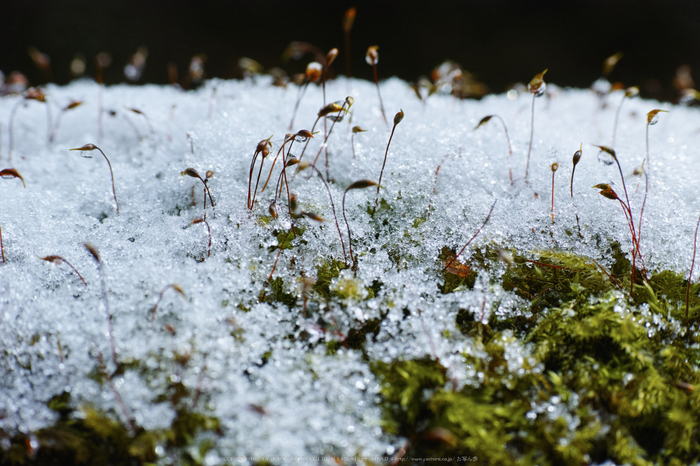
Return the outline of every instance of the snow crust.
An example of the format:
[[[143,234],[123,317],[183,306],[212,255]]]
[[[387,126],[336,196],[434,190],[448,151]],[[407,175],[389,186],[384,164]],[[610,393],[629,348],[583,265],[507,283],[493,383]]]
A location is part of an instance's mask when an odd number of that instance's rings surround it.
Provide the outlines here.
[[[531,94],[513,91],[475,101],[436,95],[421,103],[406,83],[393,78],[380,85],[389,124],[399,108],[406,114],[392,138],[380,193],[390,208],[373,220],[366,208],[374,204],[375,188],[348,191],[346,210],[358,263],[356,274],[346,269],[330,289],[358,280],[361,289],[381,281],[381,288],[374,298],[350,297],[327,304],[311,301],[306,318],[301,312],[303,277],[317,278],[317,267],[329,259],[344,260],[327,192],[318,177],[300,173],[290,184],[303,210],[321,215],[326,221],[294,220],[307,230],[280,256],[275,272],[300,304],[292,310],[278,302],[260,303],[258,299],[277,257],[275,230],[289,230],[290,218],[283,206],[278,219],[265,219],[273,189],[261,193],[252,212],[246,208],[249,164],[258,142],[271,136],[275,155],[288,129],[298,89],[273,87],[267,77],[243,81],[211,81],[198,90],[186,92],[169,87],[120,85],[104,88],[104,127],[104,137],[98,138],[98,86],[88,80],[45,90],[54,117],[73,99],[85,104],[65,113],[53,144],[47,145],[45,104],[27,100],[15,113],[12,163],[8,162],[8,124],[19,95],[1,98],[2,145],[0,168],[15,167],[27,181],[0,179],[0,213],[5,259],[0,268],[0,428],[7,432],[33,432],[57,420],[45,402],[66,390],[76,402],[100,407],[125,422],[112,389],[90,378],[102,356],[109,372],[114,370],[101,282],[104,278],[119,362],[139,360],[152,370],[148,376],[130,370],[113,380],[136,423],[150,429],[169,427],[175,412],[155,399],[173,379],[202,394],[194,409],[220,418],[224,436],[207,459],[207,464],[224,464],[224,457],[236,455],[387,455],[402,444],[380,429],[379,385],[368,362],[438,356],[457,385],[479,384],[479,375],[464,363],[463,354],[479,351],[455,326],[456,311],[467,308],[486,321],[494,302],[500,302],[499,312],[520,312],[521,300],[480,275],[474,289],[441,295],[441,248],[459,249],[474,235],[497,200],[491,219],[461,258],[465,263],[478,245],[489,244],[522,253],[551,248],[570,251],[610,265],[609,243],[617,240],[627,252],[633,244],[620,204],[600,196],[591,186],[607,182],[622,196],[618,167],[599,163],[597,145],[611,145],[613,121],[623,92],[613,92],[603,108],[592,90],[561,89],[549,84],[549,95],[535,100],[534,137],[527,183],[524,178],[530,131]],[[644,194],[644,180],[631,174],[645,159],[646,112],[667,109],[649,129],[650,190],[644,213],[642,248],[648,270],[668,269],[687,275],[691,265],[694,228],[700,208],[700,168],[697,145],[700,131],[699,110],[635,98],[624,100],[614,147],[624,171],[634,215],[638,216]],[[328,142],[330,188],[348,248],[341,208],[342,193],[353,181],[378,178],[390,132],[381,115],[373,82],[339,79],[326,85],[327,102],[354,97],[351,115],[337,124]],[[366,342],[367,361],[359,351],[342,348],[331,355],[322,344],[340,337],[320,329],[318,321],[343,333],[385,313],[379,333]],[[208,183],[217,206],[206,208],[213,246],[207,258],[207,226],[190,222],[204,213],[201,181],[179,174],[188,167],[215,173]],[[310,86],[301,102],[293,130],[310,129],[323,102],[321,87]],[[111,160],[121,212],[117,215],[107,164],[100,154],[68,150],[89,143],[97,144]],[[508,365],[516,372],[530,352],[516,343],[508,347]],[[499,114],[507,124],[514,150],[510,157],[502,126],[495,119],[475,130],[482,116]],[[51,264],[36,258],[60,254],[85,277],[87,288],[68,266]],[[571,159],[583,142],[583,154],[570,196]],[[178,283],[187,296],[166,289],[153,323],[150,315],[164,286]],[[304,158],[312,160],[323,141],[322,131],[311,140]],[[87,241],[100,251],[102,274],[83,245]],[[554,176],[554,223],[551,219],[552,162],[560,165]],[[184,355],[191,359],[183,367],[174,360]],[[355,124],[369,131],[352,135]],[[324,154],[318,166],[325,176]],[[533,406],[536,414],[550,405]],[[493,275],[506,271],[505,263]]]

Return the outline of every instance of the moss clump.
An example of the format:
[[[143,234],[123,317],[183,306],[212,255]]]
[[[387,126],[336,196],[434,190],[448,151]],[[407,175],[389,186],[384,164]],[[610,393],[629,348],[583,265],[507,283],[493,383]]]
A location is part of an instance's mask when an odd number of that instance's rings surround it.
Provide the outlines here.
[[[658,312],[670,311],[675,319],[686,320],[686,296],[688,283],[686,278],[680,275],[670,271],[663,271],[650,277],[648,285],[651,289],[652,293],[644,287],[637,287],[634,297],[637,305],[647,302],[652,306],[656,306]],[[700,299],[698,295],[700,292],[700,283],[692,283],[690,289],[689,298],[688,315],[692,323],[696,318],[697,314],[700,309]],[[650,297],[654,298],[658,297],[658,299],[650,299]]]
[[[438,362],[429,359],[372,363],[372,369],[382,385],[385,431],[408,438],[408,456],[454,458],[477,457],[479,461],[496,464],[584,464],[609,460],[619,464],[696,464],[700,459],[700,372],[699,325],[693,320],[685,321],[685,282],[680,275],[665,271],[650,277],[648,283],[634,285],[634,306],[628,296],[630,264],[615,246],[611,248],[616,259],[611,272],[606,272],[589,259],[565,252],[539,251],[536,263],[519,256],[503,277],[503,283],[522,290],[530,305],[513,317],[498,320],[493,312],[488,325],[475,321],[472,311],[460,310],[456,318],[457,327],[474,342],[463,356],[468,377],[463,387],[455,387],[449,378],[449,371]],[[697,308],[697,296],[690,303]]]
[[[140,427],[134,432],[105,413],[85,405],[74,410],[70,405],[70,394],[64,393],[49,400],[49,406],[60,415],[59,419],[54,425],[40,430],[34,434],[38,447],[32,454],[27,447],[30,438],[22,433],[11,438],[9,450],[0,449],[0,465],[100,465],[140,465],[154,464],[158,457],[156,446],[162,446],[165,454],[184,464],[201,464],[206,452],[214,446],[210,441],[197,442],[195,438],[200,432],[210,432],[217,436],[221,436],[218,419],[193,412],[183,407],[177,411],[177,415],[169,429],[148,431]]]
[[[77,405],[72,401],[70,393],[65,392],[52,398],[46,405],[58,414],[58,419],[53,425],[32,433],[39,446],[33,452],[28,449],[29,441],[33,438],[22,433],[9,438],[10,447],[0,449],[0,465],[142,465],[153,464],[163,455],[170,457],[177,464],[202,465],[204,457],[214,445],[213,440],[222,435],[217,418],[194,410],[200,393],[191,391],[180,381],[173,381],[162,373],[155,373],[139,359],[120,363],[114,374],[107,375],[102,368],[92,372],[100,375],[93,378],[106,388],[112,378],[127,372],[135,373],[153,386],[162,386],[161,391],[154,393],[152,403],[167,404],[175,414],[171,425],[162,429],[147,430],[132,421],[124,422],[123,417],[101,411],[87,404]],[[189,355],[175,355],[173,360],[165,361],[161,354],[150,355],[165,364],[175,364],[184,369],[190,359]],[[5,436],[0,430],[0,438]]]
[[[536,259],[528,259],[517,254],[514,258],[514,264],[508,268],[502,279],[504,289],[513,291],[520,296],[531,301],[530,310],[536,313],[548,308],[555,307],[561,303],[574,297],[580,292],[585,291],[588,295],[597,296],[613,289],[621,289],[625,285],[629,286],[627,271],[630,265],[622,254],[611,268],[618,271],[624,270],[624,275],[608,274],[590,259],[567,252],[561,251],[536,251]]]

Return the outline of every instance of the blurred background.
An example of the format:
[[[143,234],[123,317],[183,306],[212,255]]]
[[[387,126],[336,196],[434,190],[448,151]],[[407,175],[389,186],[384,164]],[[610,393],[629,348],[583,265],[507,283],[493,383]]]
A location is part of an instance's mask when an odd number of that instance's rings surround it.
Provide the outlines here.
[[[124,69],[139,49],[146,60],[135,83],[167,83],[175,80],[189,88],[188,71],[193,56],[201,55],[204,78],[241,78],[240,57],[248,57],[261,64],[265,70],[278,66],[290,75],[302,72],[314,56],[308,53],[298,60],[285,60],[284,53],[291,41],[303,41],[325,52],[334,46],[341,50],[332,71],[372,80],[372,68],[365,63],[365,53],[369,45],[379,45],[379,79],[397,76],[410,82],[427,75],[447,58],[454,61],[491,92],[503,92],[516,82],[526,82],[547,67],[546,80],[561,86],[588,87],[602,74],[603,60],[619,51],[624,54],[608,79],[640,87],[643,97],[674,101],[679,97],[677,87],[694,87],[693,72],[700,73],[700,1],[605,0],[561,1],[452,0],[424,2],[402,1],[277,1],[167,0],[75,1],[1,0],[0,5],[0,68],[7,80],[13,70],[23,73],[31,86],[51,81],[62,85],[81,75],[79,63],[84,62],[84,76],[96,78],[95,55],[106,51],[112,63],[102,69],[105,84],[128,82]],[[343,17],[350,6],[357,9],[351,31],[351,62],[346,63]]]

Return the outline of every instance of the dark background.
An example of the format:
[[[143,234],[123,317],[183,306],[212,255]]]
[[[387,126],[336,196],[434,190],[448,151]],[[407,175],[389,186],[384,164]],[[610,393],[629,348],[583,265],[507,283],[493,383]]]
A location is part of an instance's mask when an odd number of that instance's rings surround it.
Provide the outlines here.
[[[341,50],[333,69],[340,74],[344,72],[344,41],[340,22],[347,7],[356,6],[357,15],[352,34],[352,75],[372,80],[372,69],[363,61],[367,45],[380,45],[379,78],[397,76],[410,81],[427,74],[445,59],[453,59],[489,86],[492,92],[502,92],[515,82],[528,82],[533,76],[548,67],[547,81],[563,86],[588,87],[601,73],[603,59],[621,50],[625,55],[609,79],[641,87],[644,96],[672,100],[678,96],[671,83],[677,68],[685,63],[700,74],[700,1],[548,1],[542,0],[520,1],[490,0],[413,2],[407,1],[213,1],[182,0],[150,1],[0,0],[0,69],[7,75],[15,69],[25,74],[33,86],[46,81],[28,55],[27,48],[33,45],[52,59],[53,83],[69,82],[69,63],[77,52],[88,58],[87,75],[95,77],[93,58],[99,51],[109,51],[114,61],[104,74],[107,85],[126,81],[122,68],[140,45],[149,47],[147,68],[139,82],[168,83],[167,63],[174,62],[182,78],[193,54],[207,54],[206,77],[230,78],[240,76],[236,63],[241,56],[251,57],[267,67],[280,66],[290,73],[301,72],[311,57],[284,64],[281,57],[285,47],[294,40],[311,42],[325,51],[335,46]]]

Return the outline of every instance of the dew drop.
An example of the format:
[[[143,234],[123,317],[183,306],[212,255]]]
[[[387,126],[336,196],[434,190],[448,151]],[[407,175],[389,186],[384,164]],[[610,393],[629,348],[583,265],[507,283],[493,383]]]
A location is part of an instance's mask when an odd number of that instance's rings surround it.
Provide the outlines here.
[[[604,151],[599,151],[598,156],[597,154],[598,161],[606,165],[610,165],[614,164],[614,159],[611,154],[608,153]]]

